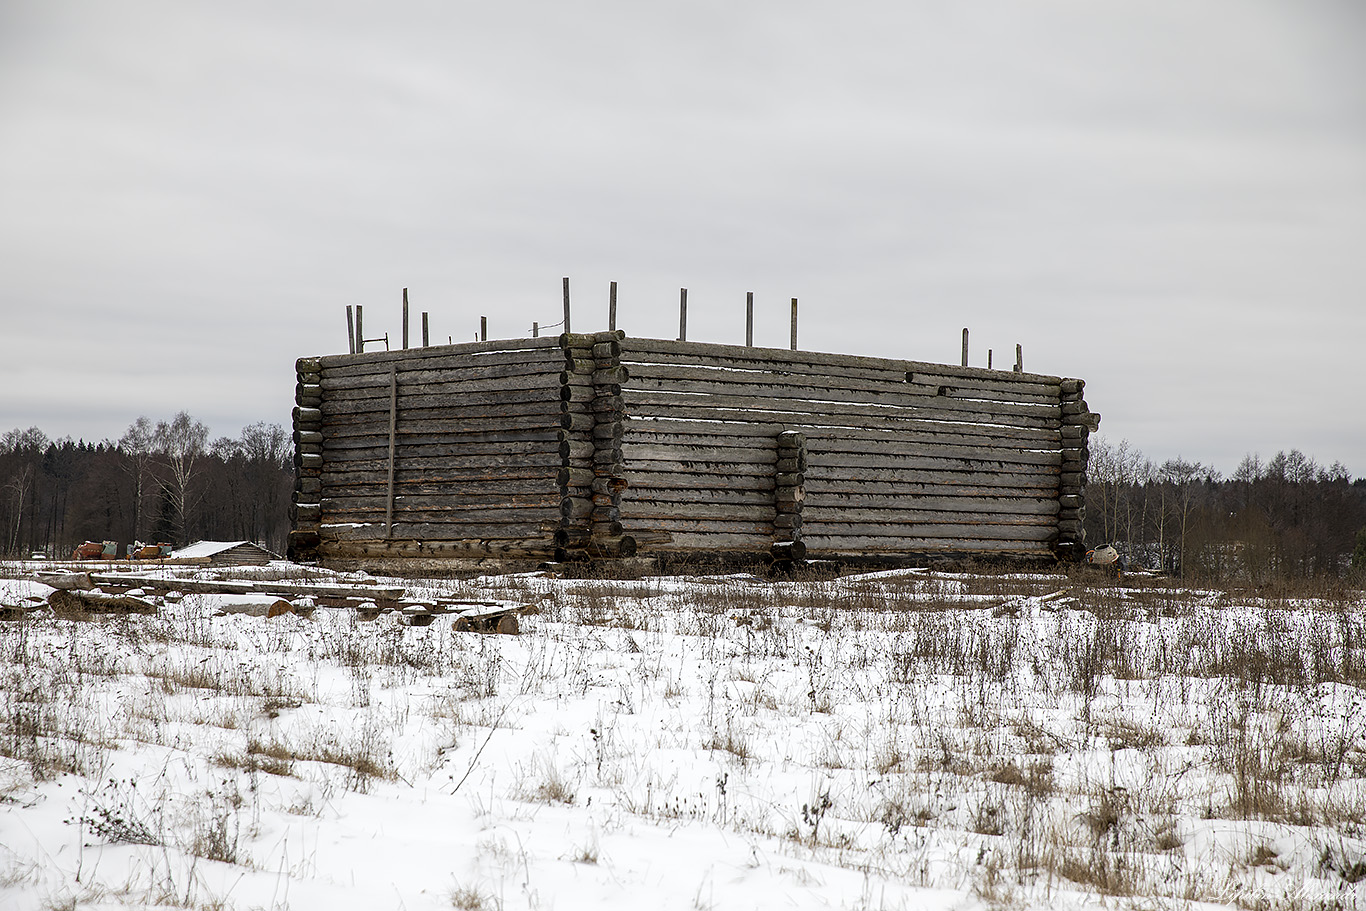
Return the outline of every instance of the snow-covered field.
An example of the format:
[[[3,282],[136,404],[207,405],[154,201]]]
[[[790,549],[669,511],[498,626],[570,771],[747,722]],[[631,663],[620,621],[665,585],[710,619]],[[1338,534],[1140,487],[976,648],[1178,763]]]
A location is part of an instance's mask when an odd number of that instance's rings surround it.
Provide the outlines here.
[[[0,625],[0,909],[163,907],[207,909],[819,908],[1134,907],[1354,908],[1366,905],[1366,608],[1361,592],[1288,600],[1184,590],[1142,577],[1120,586],[1058,575],[982,575],[905,571],[773,584],[749,575],[584,582],[529,575],[406,584],[414,596],[511,599],[532,605],[515,637],[455,631],[448,617],[409,627],[394,613],[363,622],[352,609],[318,609],[311,618],[216,615],[212,598],[189,595],[154,614],[71,620],[42,610]],[[37,583],[0,579],[0,603],[48,591]]]

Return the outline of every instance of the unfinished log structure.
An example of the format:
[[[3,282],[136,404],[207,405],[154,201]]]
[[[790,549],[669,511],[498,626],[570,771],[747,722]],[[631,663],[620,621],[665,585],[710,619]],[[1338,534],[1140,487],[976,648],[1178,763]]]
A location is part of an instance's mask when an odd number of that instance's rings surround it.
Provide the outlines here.
[[[653,556],[663,565],[681,561],[830,559],[848,562],[909,563],[937,555],[1027,558],[1075,557],[1079,552],[1088,436],[1099,424],[1082,397],[1084,381],[1036,374],[790,350],[630,338],[618,331],[299,359],[294,418],[297,476],[291,558],[393,571]]]

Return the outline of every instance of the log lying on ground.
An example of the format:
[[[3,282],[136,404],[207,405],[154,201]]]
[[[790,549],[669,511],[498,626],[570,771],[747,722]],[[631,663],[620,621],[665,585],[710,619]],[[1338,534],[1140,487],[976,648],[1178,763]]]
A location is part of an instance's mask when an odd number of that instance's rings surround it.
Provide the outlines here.
[[[189,594],[237,594],[268,595],[289,599],[304,596],[352,597],[375,600],[401,600],[405,589],[358,585],[346,586],[304,583],[196,580],[120,574],[92,574],[91,581],[102,586],[129,586],[158,591],[178,591]]]
[[[205,607],[211,608],[215,615],[236,614],[243,614],[248,616],[273,618],[287,614],[305,614],[311,612],[310,608],[298,607],[285,599],[265,594],[206,594],[197,596]]]
[[[101,592],[76,589],[66,590],[59,589],[53,591],[47,600],[54,610],[60,613],[108,612],[117,613],[131,613],[154,614],[157,610],[156,605],[142,598],[122,594],[118,595]]]
[[[55,589],[64,590],[80,589],[85,590],[93,589],[95,585],[91,578],[91,574],[87,572],[55,571],[53,572],[39,571],[34,573],[34,579]]]

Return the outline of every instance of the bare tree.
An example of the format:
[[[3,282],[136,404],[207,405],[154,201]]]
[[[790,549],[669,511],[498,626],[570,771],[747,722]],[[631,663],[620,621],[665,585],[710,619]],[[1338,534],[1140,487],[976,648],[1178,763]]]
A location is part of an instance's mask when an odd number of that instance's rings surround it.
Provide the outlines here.
[[[284,534],[277,534],[279,519],[287,516],[285,475],[289,468],[292,452],[290,435],[281,425],[258,422],[243,428],[238,449],[244,458],[247,487],[251,499],[249,517],[252,538],[280,550],[284,546]]]
[[[1185,575],[1187,563],[1187,545],[1199,482],[1214,480],[1217,474],[1213,469],[1198,462],[1188,462],[1178,456],[1163,463],[1159,471],[1160,480],[1171,486],[1173,495],[1173,515],[1177,522],[1177,561],[1180,574]],[[1164,489],[1163,500],[1165,507],[1166,497]]]
[[[37,475],[37,470],[43,454],[51,443],[46,434],[35,426],[25,430],[13,429],[0,436],[0,452],[13,457],[4,488],[13,495],[14,508],[9,524],[7,551],[12,554],[20,552],[25,509]]]
[[[118,442],[118,450],[122,455],[121,467],[129,475],[132,488],[132,523],[130,539],[141,540],[145,523],[143,507],[153,479],[152,466],[156,441],[154,425],[147,416],[139,416],[128,428]]]
[[[155,447],[167,472],[167,477],[160,479],[161,486],[169,498],[176,517],[178,542],[182,545],[188,543],[190,516],[195,504],[192,488],[199,459],[205,454],[209,430],[203,423],[195,420],[186,412],[181,411],[169,422],[158,422],[154,433]]]

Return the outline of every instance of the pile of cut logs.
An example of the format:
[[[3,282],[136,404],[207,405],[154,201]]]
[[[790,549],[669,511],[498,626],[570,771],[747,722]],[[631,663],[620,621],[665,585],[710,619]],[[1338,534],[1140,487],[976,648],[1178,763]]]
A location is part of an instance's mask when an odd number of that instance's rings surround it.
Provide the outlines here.
[[[404,589],[365,585],[338,585],[318,583],[187,579],[158,575],[62,571],[35,573],[35,579],[55,590],[46,599],[54,611],[69,615],[108,613],[156,613],[160,607],[151,598],[171,600],[187,594],[212,596],[220,613],[242,613],[271,617],[287,614],[310,615],[315,607],[355,609],[362,619],[373,619],[386,612],[397,612],[408,625],[427,626],[438,616],[452,615],[456,630],[516,634],[519,630],[518,617],[529,605],[508,601],[445,599],[410,599]],[[18,619],[42,602],[6,605],[0,619]]]

